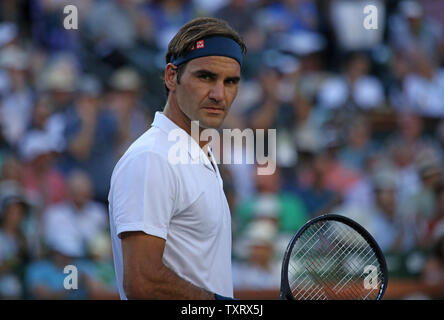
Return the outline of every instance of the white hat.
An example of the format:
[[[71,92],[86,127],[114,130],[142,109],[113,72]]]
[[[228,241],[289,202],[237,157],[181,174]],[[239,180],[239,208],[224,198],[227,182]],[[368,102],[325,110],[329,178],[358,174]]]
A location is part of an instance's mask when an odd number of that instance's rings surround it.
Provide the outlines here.
[[[111,77],[110,84],[113,89],[120,90],[137,90],[140,88],[141,82],[140,78],[136,71],[128,67],[124,67],[116,71]]]
[[[85,254],[84,248],[82,243],[76,239],[69,237],[69,233],[65,234],[59,231],[56,236],[52,235],[52,237],[47,237],[46,243],[49,248],[62,254],[66,256],[75,258],[77,257],[81,257]]]
[[[423,14],[423,9],[421,5],[416,1],[412,1],[408,0],[409,1],[404,1],[400,3],[400,10],[402,14],[406,17],[411,18],[418,18],[422,16]]]
[[[4,23],[0,23],[0,46],[2,46],[10,42],[16,38],[18,34],[17,24],[10,22],[2,22]]]
[[[20,150],[23,158],[28,161],[32,160],[41,155],[59,151],[57,150],[59,149],[55,146],[54,139],[51,139],[50,135],[45,132],[36,131],[32,131],[26,135],[23,140],[21,144]]]
[[[2,68],[20,70],[26,70],[29,66],[29,60],[27,55],[25,51],[15,46],[8,46],[1,51],[0,56],[0,65]]]
[[[281,39],[280,45],[280,49],[297,55],[302,56],[308,55],[317,52],[322,51],[326,45],[326,41],[322,35],[318,33],[314,32],[306,31],[300,31],[295,33],[284,35]]]
[[[42,90],[54,90],[66,92],[74,92],[77,86],[78,68],[76,58],[69,54],[61,54],[53,58],[52,58],[49,64],[41,74],[41,78],[38,84],[40,85]]]
[[[276,195],[274,194],[262,194],[256,199],[255,204],[253,210],[254,218],[277,218],[279,214],[280,209],[280,205]]]
[[[248,227],[246,231],[245,238],[247,246],[258,245],[272,245],[276,236],[277,232],[277,225],[271,221],[263,220],[258,220],[252,222]]]
[[[387,168],[382,168],[384,169],[379,170],[372,175],[372,179],[373,187],[378,190],[396,190],[397,186],[396,179],[397,181],[397,177],[394,172]]]

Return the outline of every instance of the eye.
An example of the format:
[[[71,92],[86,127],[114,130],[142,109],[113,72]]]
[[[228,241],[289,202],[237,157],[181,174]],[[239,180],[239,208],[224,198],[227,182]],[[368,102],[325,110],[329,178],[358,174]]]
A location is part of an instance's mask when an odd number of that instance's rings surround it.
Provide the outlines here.
[[[239,79],[228,79],[224,82],[229,85],[234,85],[238,83],[239,81]]]
[[[203,74],[199,75],[199,78],[204,80],[208,80],[212,79],[211,75],[207,74]]]

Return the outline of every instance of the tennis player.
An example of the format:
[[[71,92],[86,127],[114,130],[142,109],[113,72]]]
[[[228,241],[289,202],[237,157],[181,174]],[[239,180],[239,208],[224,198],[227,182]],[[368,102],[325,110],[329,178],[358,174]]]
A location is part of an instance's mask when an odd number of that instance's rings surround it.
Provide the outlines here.
[[[163,112],[157,112],[150,128],[132,144],[116,165],[112,176],[109,197],[110,221],[114,261],[119,291],[121,299],[233,299],[233,289],[231,269],[231,218],[220,175],[214,156],[206,141],[201,142],[191,137],[191,121],[198,121],[199,129],[220,127],[228,113],[231,105],[237,94],[242,60],[246,47],[237,32],[222,20],[211,18],[198,18],[184,25],[169,43],[164,74],[164,80],[167,92],[167,100]],[[177,142],[168,138],[171,132],[181,132],[187,137],[187,161],[172,164],[170,151],[177,146]]]

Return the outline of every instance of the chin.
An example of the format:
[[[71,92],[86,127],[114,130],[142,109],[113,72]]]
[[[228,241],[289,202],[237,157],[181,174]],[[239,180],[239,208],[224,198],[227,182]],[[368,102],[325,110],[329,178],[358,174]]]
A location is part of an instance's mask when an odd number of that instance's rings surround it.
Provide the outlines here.
[[[206,128],[217,129],[221,127],[223,123],[224,118],[217,118],[212,119],[206,118],[201,120],[200,120],[199,124],[201,128]]]
[[[217,129],[222,126],[223,122],[225,118],[225,114],[217,114],[212,115],[206,114],[203,115],[201,114],[198,120],[199,120],[199,126],[202,128],[212,128]]]

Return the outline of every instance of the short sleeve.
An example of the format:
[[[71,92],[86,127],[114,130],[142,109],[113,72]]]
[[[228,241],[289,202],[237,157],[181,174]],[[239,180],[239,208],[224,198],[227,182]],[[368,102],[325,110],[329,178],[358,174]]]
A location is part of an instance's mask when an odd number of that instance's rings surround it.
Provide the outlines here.
[[[166,239],[170,220],[174,212],[176,195],[176,181],[173,169],[165,158],[155,153],[149,152],[143,152],[124,160],[112,180],[111,185],[112,196],[110,198],[110,204],[112,212],[112,219],[119,237],[123,232],[136,231],[142,231],[148,234]]]

